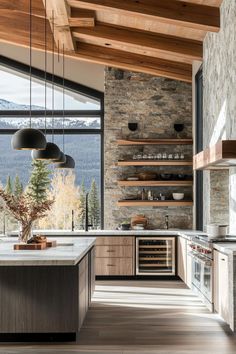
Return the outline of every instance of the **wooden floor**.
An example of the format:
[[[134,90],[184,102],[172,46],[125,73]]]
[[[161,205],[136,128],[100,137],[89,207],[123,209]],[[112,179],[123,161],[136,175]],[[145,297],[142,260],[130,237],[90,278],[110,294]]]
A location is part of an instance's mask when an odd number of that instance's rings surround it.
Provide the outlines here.
[[[217,315],[210,313],[196,296],[181,282],[175,281],[152,282],[122,281],[111,282],[97,282],[96,289],[93,300],[92,306],[89,311],[80,334],[79,344],[17,345],[0,345],[0,353],[9,354],[19,353],[24,354],[46,354],[95,353],[100,354],[105,353],[128,354],[145,353],[176,354],[236,354],[236,336],[232,335]]]

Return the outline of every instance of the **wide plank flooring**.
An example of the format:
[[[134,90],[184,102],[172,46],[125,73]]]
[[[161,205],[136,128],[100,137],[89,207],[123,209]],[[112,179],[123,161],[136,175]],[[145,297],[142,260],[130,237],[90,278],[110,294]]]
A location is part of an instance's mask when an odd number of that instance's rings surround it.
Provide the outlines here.
[[[210,313],[198,298],[180,281],[105,281],[97,282],[92,304],[86,318],[77,344],[20,345],[12,344],[0,345],[0,353],[9,354],[42,354],[98,353],[123,354],[147,353],[174,354],[236,354],[236,336],[232,334],[222,320],[215,314]]]

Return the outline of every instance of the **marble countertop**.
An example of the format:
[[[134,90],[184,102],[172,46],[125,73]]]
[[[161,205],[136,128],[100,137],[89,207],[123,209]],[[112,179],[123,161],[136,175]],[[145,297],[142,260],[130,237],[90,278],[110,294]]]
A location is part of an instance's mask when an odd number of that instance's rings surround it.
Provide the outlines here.
[[[235,255],[236,255],[236,241],[235,243],[233,242],[222,242],[218,243],[214,243],[214,249],[215,249],[225,254],[230,255],[228,254]]]
[[[83,237],[79,238],[75,237],[69,237],[63,238],[61,237],[57,239],[58,243],[57,247],[48,248],[44,250],[14,250],[13,247],[14,243],[16,243],[16,239],[12,238],[5,238],[1,237],[0,240],[0,266],[13,266],[17,265],[22,266],[67,266],[76,265],[80,261],[93,245],[95,245],[96,238],[92,237]]]
[[[72,236],[77,237],[81,236],[85,237],[114,236],[152,236],[167,235],[181,236],[189,238],[197,234],[206,234],[201,231],[194,230],[188,229],[190,230],[178,229],[157,229],[155,230],[130,230],[126,231],[118,230],[92,230],[85,232],[86,231],[77,230],[73,231],[67,230],[35,230],[34,233],[42,234],[49,237],[52,236],[64,237],[65,236]],[[16,236],[18,232],[12,232],[11,235]]]

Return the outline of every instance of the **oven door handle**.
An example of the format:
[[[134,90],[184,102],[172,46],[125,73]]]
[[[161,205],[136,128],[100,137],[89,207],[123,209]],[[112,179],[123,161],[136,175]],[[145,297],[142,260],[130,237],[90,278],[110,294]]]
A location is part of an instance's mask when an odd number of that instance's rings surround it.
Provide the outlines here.
[[[204,258],[199,256],[195,253],[193,252],[189,252],[188,255],[192,257],[194,259],[200,263],[208,266],[212,266],[212,261],[208,259],[204,259]]]

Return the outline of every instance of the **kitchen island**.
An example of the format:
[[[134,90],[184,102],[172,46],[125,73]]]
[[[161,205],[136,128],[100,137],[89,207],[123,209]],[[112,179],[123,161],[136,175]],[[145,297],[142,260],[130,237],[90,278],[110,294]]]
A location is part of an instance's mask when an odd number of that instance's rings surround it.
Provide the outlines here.
[[[76,340],[89,306],[95,283],[94,260],[94,252],[95,238],[81,238],[68,237],[58,239],[58,246],[38,251],[33,250],[13,251],[13,245],[17,240],[1,238],[0,247],[0,341],[18,340],[71,341]]]

